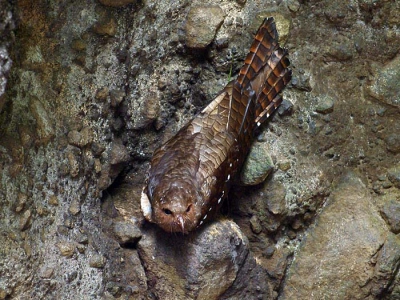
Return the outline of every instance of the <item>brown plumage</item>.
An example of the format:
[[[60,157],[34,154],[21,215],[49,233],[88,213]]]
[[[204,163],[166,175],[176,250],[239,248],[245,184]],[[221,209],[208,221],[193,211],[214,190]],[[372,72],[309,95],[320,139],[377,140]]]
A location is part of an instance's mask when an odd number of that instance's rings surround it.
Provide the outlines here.
[[[259,28],[253,43],[237,78],[229,83],[214,100],[172,138],[154,152],[141,200],[142,209],[146,219],[157,224],[166,231],[186,233],[195,229],[213,217],[227,196],[232,179],[240,169],[250,148],[255,128],[268,118],[280,104],[282,100],[280,93],[291,79],[291,71],[287,68],[289,64],[286,50],[282,49],[277,42],[278,36],[273,18],[266,18]]]

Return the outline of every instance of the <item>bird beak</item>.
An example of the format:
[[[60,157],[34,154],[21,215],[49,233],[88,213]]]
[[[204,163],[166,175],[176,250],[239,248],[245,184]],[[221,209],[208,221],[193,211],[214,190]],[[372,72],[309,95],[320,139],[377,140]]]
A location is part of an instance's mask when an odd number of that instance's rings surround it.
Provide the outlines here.
[[[177,218],[179,224],[182,230],[182,232],[186,231],[184,229],[184,220],[182,216],[180,215],[178,215]]]

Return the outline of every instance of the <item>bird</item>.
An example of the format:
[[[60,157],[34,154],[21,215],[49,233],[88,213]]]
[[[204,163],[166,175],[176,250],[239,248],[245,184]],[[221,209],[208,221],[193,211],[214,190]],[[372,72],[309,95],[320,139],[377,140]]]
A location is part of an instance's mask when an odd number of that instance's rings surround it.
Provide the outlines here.
[[[141,196],[141,209],[146,220],[156,224],[166,232],[188,234],[214,218],[227,196],[233,180],[240,170],[248,153],[255,135],[255,130],[278,108],[282,101],[281,92],[290,81],[292,76],[287,50],[279,46],[275,20],[271,17],[264,19],[257,32],[248,53],[236,79],[230,81],[210,103],[170,139],[155,151],[152,157]]]

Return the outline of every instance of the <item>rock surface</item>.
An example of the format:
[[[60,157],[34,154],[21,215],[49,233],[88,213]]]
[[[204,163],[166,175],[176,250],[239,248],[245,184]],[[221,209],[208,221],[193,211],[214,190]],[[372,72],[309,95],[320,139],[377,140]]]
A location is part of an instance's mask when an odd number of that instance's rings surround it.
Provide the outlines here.
[[[217,299],[232,286],[248,253],[248,241],[242,234],[236,224],[228,220],[211,224],[193,236],[179,236],[172,237],[158,231],[145,235],[138,245],[139,253],[145,264],[147,273],[154,279],[153,286],[157,297],[168,299]],[[168,285],[177,288],[169,290]]]
[[[385,66],[380,70],[377,73],[372,80],[372,84],[369,86],[369,91],[372,96],[388,104],[400,107],[400,88],[398,84],[397,84],[400,80],[400,56],[398,56],[391,61]]]
[[[385,224],[373,206],[372,201],[364,184],[353,174],[347,174],[333,192],[327,202],[322,213],[316,218],[314,227],[309,230],[300,246],[299,252],[288,271],[288,276],[281,299],[320,299],[324,298],[333,299],[364,299],[371,293],[368,284],[373,277],[374,269],[370,262],[380,250],[386,239],[387,233]],[[391,259],[398,261],[397,257]]]
[[[398,100],[398,72],[400,40],[400,1],[266,1],[222,0],[215,4],[186,1],[89,0],[85,1],[0,1],[0,299],[171,299],[171,295],[181,299],[297,299],[321,298],[338,299],[400,299],[398,185],[400,114]],[[275,16],[281,42],[289,50],[294,79],[283,94],[285,100],[277,112],[257,133],[255,147],[262,143],[263,159],[269,156],[275,167],[264,183],[261,173],[253,187],[234,184],[220,216],[205,227],[187,236],[170,235],[145,222],[140,209],[140,195],[152,153],[206,105],[238,73],[262,18]],[[349,171],[358,174],[363,184],[353,175],[339,185],[335,181]],[[253,170],[265,169],[261,158],[253,162]]]
[[[204,49],[213,41],[217,31],[223,22],[225,14],[223,10],[218,6],[196,6],[191,8],[188,14],[186,24],[186,44],[189,48],[200,49]]]
[[[269,152],[265,143],[254,143],[247,158],[242,170],[241,177],[241,182],[246,185],[255,185],[260,183],[264,181],[271,172],[273,171],[274,165],[270,156]]]

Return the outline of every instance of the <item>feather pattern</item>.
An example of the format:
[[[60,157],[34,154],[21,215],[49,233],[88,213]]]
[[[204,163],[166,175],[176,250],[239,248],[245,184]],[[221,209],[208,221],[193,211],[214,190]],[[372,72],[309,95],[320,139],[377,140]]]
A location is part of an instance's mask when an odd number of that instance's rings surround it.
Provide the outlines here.
[[[186,233],[197,228],[214,216],[227,196],[231,182],[241,167],[250,148],[255,128],[267,119],[282,102],[281,92],[291,79],[291,70],[288,69],[289,63],[287,51],[281,48],[278,43],[278,36],[273,18],[266,18],[259,28],[248,54],[236,80],[231,81],[218,95],[215,99],[173,137],[154,152],[141,200],[141,204],[144,215],[147,220],[155,223],[168,232],[181,232]]]

